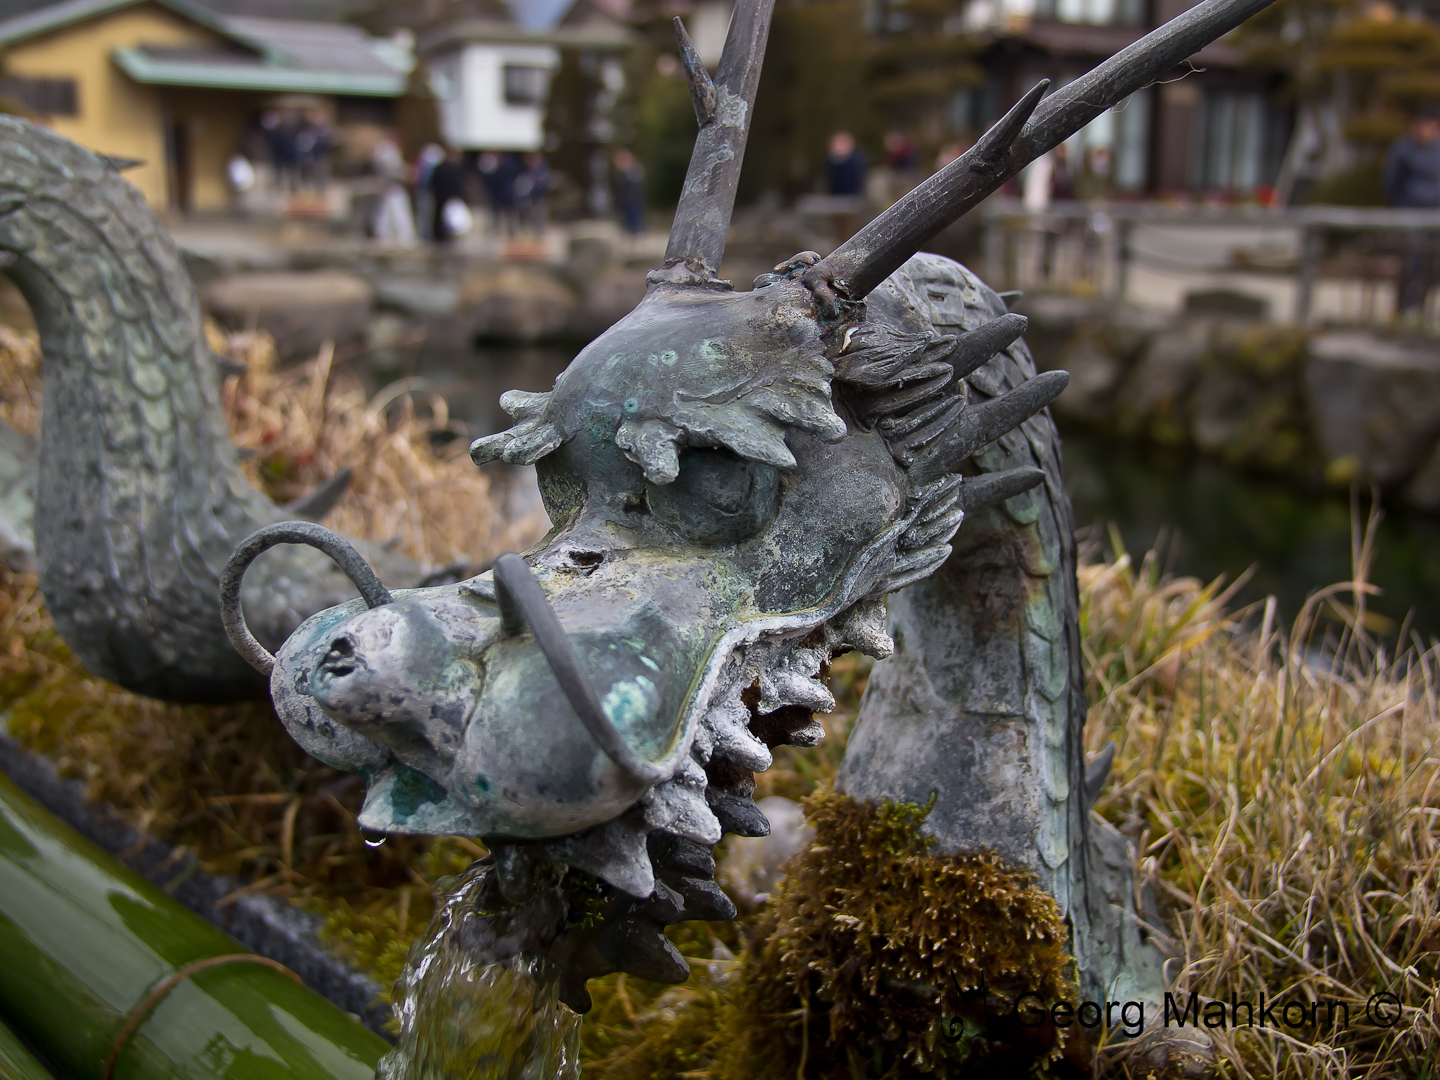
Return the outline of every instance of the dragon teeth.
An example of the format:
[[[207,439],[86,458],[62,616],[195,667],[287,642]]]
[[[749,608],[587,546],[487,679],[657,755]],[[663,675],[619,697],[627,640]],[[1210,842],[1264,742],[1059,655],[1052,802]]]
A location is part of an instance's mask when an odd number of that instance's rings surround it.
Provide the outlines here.
[[[833,711],[836,706],[835,698],[824,685],[813,678],[788,670],[781,670],[772,673],[762,681],[762,698],[758,706],[761,713],[769,713],[786,706],[800,706],[813,712],[826,713]]]
[[[663,830],[706,845],[718,843],[722,835],[721,824],[705,799],[704,775],[702,771],[698,785],[686,782],[687,778],[677,777],[653,790],[651,801],[644,808],[645,825],[652,830]]]
[[[751,733],[749,728],[750,714],[748,709],[737,703],[725,703],[712,708],[706,713],[704,726],[713,739],[713,752],[731,760],[752,771],[763,772],[771,767],[773,759],[769,749]]]

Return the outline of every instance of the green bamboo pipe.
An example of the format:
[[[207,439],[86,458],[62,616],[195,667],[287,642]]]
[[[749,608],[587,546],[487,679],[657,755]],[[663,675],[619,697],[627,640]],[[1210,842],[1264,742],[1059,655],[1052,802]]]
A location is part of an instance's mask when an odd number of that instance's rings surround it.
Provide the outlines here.
[[[8,1027],[0,1023],[0,1080],[55,1080],[35,1058]]]
[[[370,1080],[387,1043],[273,963],[247,953],[236,941],[124,867],[39,806],[0,773],[0,1015],[68,1080]]]

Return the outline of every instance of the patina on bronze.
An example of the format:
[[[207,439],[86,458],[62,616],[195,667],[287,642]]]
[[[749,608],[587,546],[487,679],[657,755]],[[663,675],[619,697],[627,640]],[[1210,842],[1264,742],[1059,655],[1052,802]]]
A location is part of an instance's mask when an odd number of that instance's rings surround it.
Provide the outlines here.
[[[582,350],[548,394],[510,392],[501,399],[515,426],[473,444],[473,459],[535,466],[553,530],[534,550],[464,583],[396,592],[391,603],[365,609],[358,601],[314,615],[278,651],[270,681],[276,705],[296,740],[324,761],[365,774],[370,788],[360,824],[381,831],[482,835],[495,854],[494,892],[507,926],[487,947],[496,959],[520,949],[554,960],[564,1001],[586,1009],[585,979],[619,969],[658,979],[683,979],[688,968],[661,931],[669,921],[728,916],[734,909],[714,885],[709,849],[725,831],[761,836],[769,827],[749,797],[776,744],[812,745],[824,735],[812,715],[834,707],[821,673],[832,656],[853,648],[888,657],[884,597],[931,576],[947,559],[960,524],[1003,502],[1016,525],[1034,526],[1025,494],[1044,482],[1049,531],[1034,541],[1032,576],[1050,580],[1029,617],[1050,658],[996,671],[1038,703],[1024,709],[1056,752],[1021,784],[1035,786],[1032,855],[1077,922],[1076,943],[1108,958],[1090,973],[1106,980],[1128,950],[1102,942],[1124,918],[1097,908],[1087,881],[1086,797],[1104,773],[1083,774],[1073,640],[1073,555],[1053,430],[1041,411],[1066,385],[1063,371],[1037,375],[1020,339],[1026,321],[960,265],[914,252],[929,236],[1086,122],[1263,6],[1267,0],[1209,0],[1043,103],[1038,85],[966,155],[906,197],[829,257],[800,253],[740,293],[718,276],[771,3],[740,3],[716,80],[702,72],[679,34],[702,128],[666,256],[638,308]],[[847,764],[846,783],[866,792],[865,763]],[[574,917],[601,904],[603,919]]]

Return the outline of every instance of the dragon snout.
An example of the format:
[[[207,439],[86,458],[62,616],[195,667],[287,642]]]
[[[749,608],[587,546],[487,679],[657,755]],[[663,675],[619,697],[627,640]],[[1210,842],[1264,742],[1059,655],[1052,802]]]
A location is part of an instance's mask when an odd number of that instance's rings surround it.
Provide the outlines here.
[[[462,741],[465,716],[484,683],[470,648],[460,647],[424,605],[407,598],[353,615],[328,635],[328,644],[310,673],[309,688],[314,701],[336,722],[392,749],[403,762],[427,771],[449,765]]]
[[[696,704],[692,699],[716,631],[708,610],[694,601],[694,584],[665,575],[639,576],[613,559],[597,559],[594,575],[543,571],[539,579],[518,556],[502,556],[491,579],[405,592],[367,610],[354,603],[317,618],[283,646],[272,681],[286,726],[307,736],[323,724],[358,743],[343,754],[337,742],[314,739],[324,759],[343,763],[347,755],[370,777],[364,822],[388,832],[432,832],[464,826],[481,834],[540,837],[566,835],[610,820],[635,804],[648,788],[671,778],[689,747],[684,734]],[[428,811],[415,802],[416,783],[424,787]],[[667,588],[683,592],[687,600],[655,595]]]

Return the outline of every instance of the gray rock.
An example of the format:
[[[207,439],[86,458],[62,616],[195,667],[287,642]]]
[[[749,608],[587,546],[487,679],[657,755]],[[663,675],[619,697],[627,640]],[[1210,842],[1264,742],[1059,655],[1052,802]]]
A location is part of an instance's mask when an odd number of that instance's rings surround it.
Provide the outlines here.
[[[1440,512],[1440,443],[1438,441],[1424,462],[1412,477],[1402,494],[1408,504],[1420,509],[1433,512]]]
[[[234,274],[212,282],[202,290],[208,309],[219,321],[233,327],[257,326],[272,333],[282,356],[297,357],[313,352],[326,340],[338,343],[350,341],[364,334],[374,297],[374,289],[360,277],[340,270],[321,270],[310,272],[255,272]]]
[[[1108,417],[1114,413],[1115,390],[1124,372],[1122,361],[1089,334],[1079,334],[1060,355],[1058,367],[1069,372],[1070,380],[1065,390],[1053,404],[1053,408],[1063,416],[1092,421]]]
[[[1151,341],[1117,395],[1117,405],[1121,413],[1136,417],[1179,417],[1195,380],[1200,360],[1209,347],[1210,329],[1208,322],[1189,319],[1170,330],[1157,334]]]
[[[1104,320],[1104,304],[1093,299],[1059,295],[1038,294],[1022,296],[1015,304],[1013,310],[1031,320],[1025,336],[1039,370],[1064,369],[1062,357],[1083,325],[1096,323]]]
[[[1256,412],[1264,407],[1265,398],[1255,383],[1223,367],[1213,365],[1203,367],[1191,401],[1191,434],[1197,448],[1208,454],[1222,454],[1245,441],[1247,435],[1256,428]]]
[[[1353,476],[1385,485],[1399,484],[1422,465],[1440,435],[1440,353],[1433,343],[1418,344],[1382,338],[1360,330],[1321,335],[1312,340],[1305,370],[1305,392],[1317,440],[1326,458],[1328,475],[1337,480]]]
[[[1262,321],[1268,318],[1269,302],[1265,299],[1231,289],[1222,289],[1188,292],[1184,298],[1184,313],[1189,316],[1232,318],[1248,321]]]
[[[458,309],[460,301],[460,291],[454,284],[428,278],[407,275],[380,278],[375,283],[375,294],[377,302],[381,305],[407,314],[424,316],[450,314]]]
[[[463,283],[460,296],[462,311],[478,336],[502,340],[529,342],[560,336],[565,332],[578,303],[576,295],[551,273],[539,267],[509,265],[473,275]]]
[[[569,329],[576,337],[587,340],[593,339],[631,311],[645,295],[645,268],[616,266],[589,282],[582,300],[572,316]]]
[[[727,842],[725,855],[715,875],[733,901],[745,909],[752,909],[769,898],[784,876],[784,865],[813,839],[814,830],[805,822],[800,804],[782,797],[773,796],[758,801],[756,805],[770,823],[770,834],[763,837],[733,837]]]

